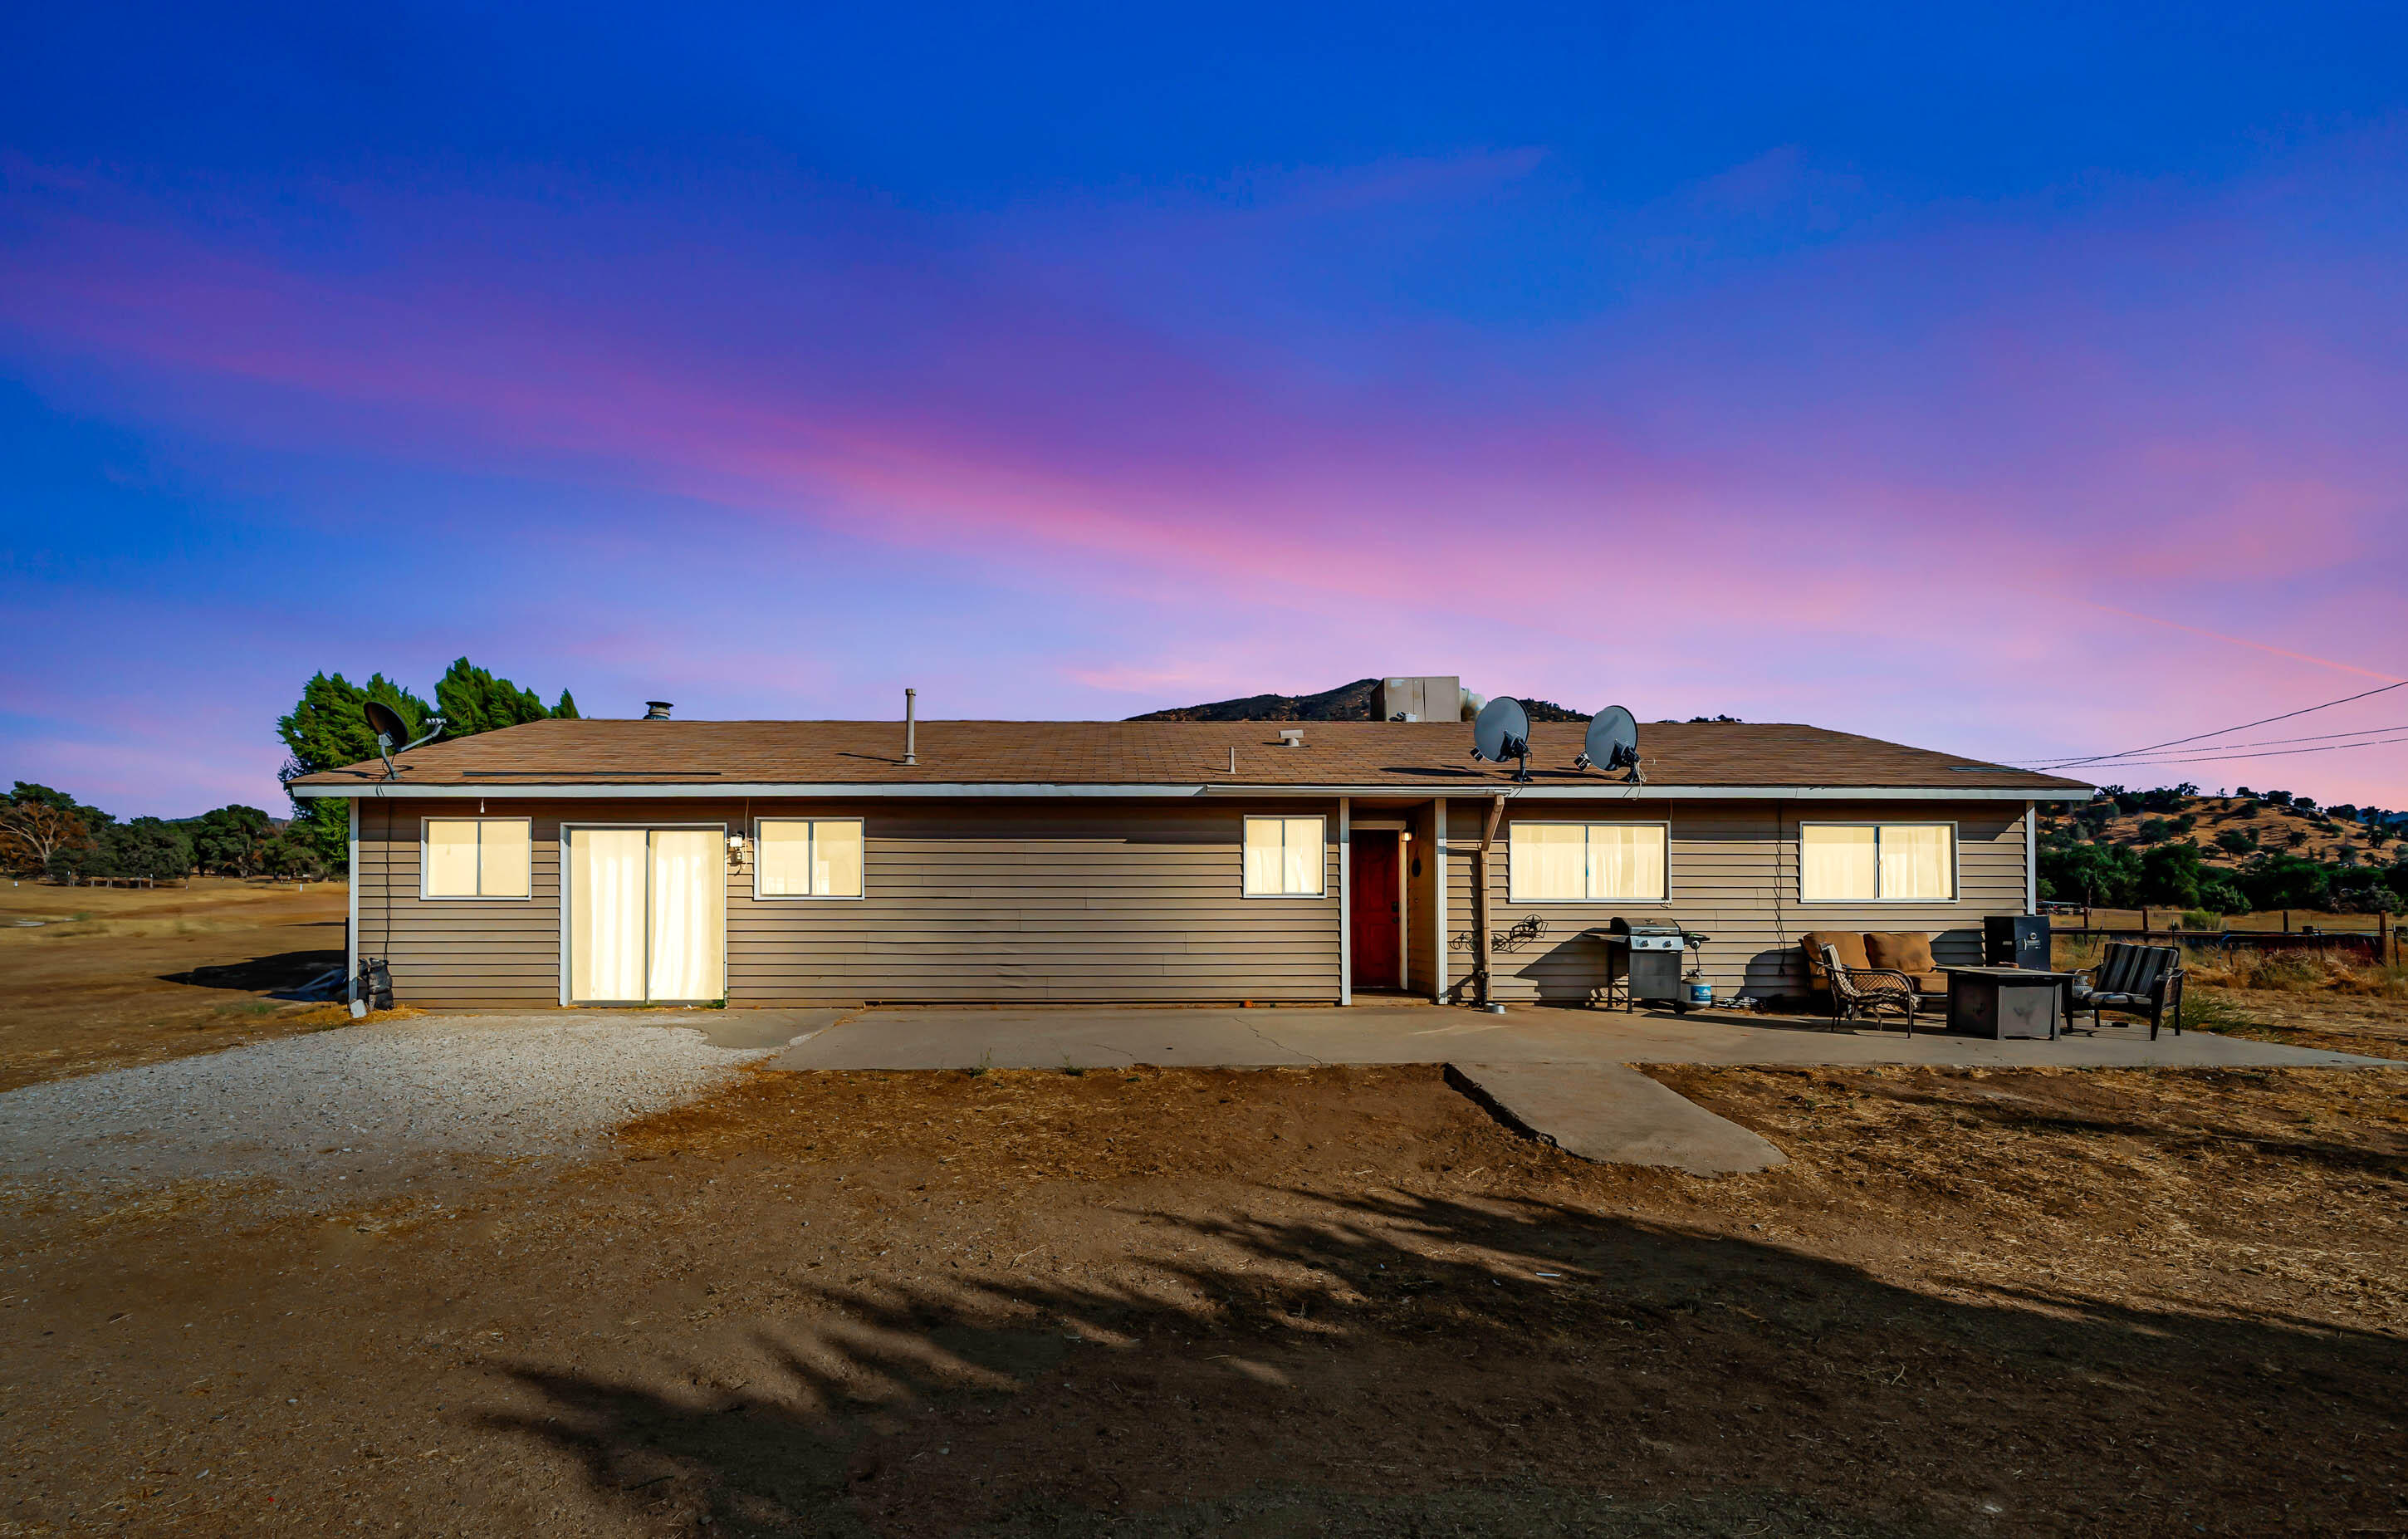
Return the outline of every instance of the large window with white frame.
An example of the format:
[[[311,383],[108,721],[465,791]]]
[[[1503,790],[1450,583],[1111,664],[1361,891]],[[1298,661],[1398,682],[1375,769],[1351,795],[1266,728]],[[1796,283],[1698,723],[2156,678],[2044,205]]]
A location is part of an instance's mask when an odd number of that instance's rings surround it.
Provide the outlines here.
[[[524,818],[426,818],[423,822],[422,896],[429,899],[524,899],[531,897],[531,820]]]
[[[865,836],[863,820],[856,818],[819,819],[762,818],[755,824],[754,896],[760,899],[861,899],[865,893]]]
[[[1617,901],[1657,902],[1668,899],[1669,828],[1663,823],[1566,823],[1516,820],[1508,827],[1509,900],[1515,903]]]
[[[1243,821],[1243,894],[1250,898],[1320,898],[1325,893],[1326,822],[1320,815],[1305,816],[1246,816]]]
[[[1956,887],[1956,829],[1953,823],[1824,824],[1801,824],[1799,830],[1799,899],[1807,902],[1923,902],[1954,900]]]

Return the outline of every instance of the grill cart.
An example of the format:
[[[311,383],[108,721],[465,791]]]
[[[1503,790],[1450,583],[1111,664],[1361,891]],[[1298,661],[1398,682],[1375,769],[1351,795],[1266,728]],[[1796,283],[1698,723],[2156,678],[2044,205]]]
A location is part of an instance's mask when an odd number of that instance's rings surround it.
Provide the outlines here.
[[[1684,973],[1694,958],[1692,953],[1711,937],[1687,931],[1676,922],[1666,920],[1631,921],[1616,916],[1604,931],[1591,931],[1606,948],[1608,960],[1607,981],[1603,1001],[1608,1007],[1619,1001],[1629,1013],[1640,1000],[1670,1006],[1677,1014],[1685,1014],[1692,1003]]]

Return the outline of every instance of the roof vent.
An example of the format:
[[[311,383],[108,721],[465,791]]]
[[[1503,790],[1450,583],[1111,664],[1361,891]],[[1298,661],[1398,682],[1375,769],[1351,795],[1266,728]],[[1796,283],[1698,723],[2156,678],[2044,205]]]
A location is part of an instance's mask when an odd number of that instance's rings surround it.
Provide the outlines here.
[[[643,720],[671,720],[672,702],[658,700],[646,701],[647,709]]]
[[[1278,731],[1277,735],[1282,747],[1301,748],[1304,744],[1304,732],[1302,728],[1283,728]]]

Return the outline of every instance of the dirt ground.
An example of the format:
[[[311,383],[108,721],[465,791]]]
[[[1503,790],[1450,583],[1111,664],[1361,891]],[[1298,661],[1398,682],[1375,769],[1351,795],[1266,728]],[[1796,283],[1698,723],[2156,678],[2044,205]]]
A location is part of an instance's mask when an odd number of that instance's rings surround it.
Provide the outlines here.
[[[304,1028],[322,1013],[265,998],[344,963],[345,886],[314,882],[302,893],[294,885],[198,877],[189,888],[122,889],[0,884],[0,1088],[217,1050]]]
[[[755,1071],[712,1099],[626,1127],[604,1159],[478,1178],[376,1210],[262,1220],[236,1195],[195,1188],[25,1205],[7,1217],[0,1533],[1084,1535],[2329,1534],[2401,1532],[2408,1312],[2408,1077],[2390,1071],[2163,1072],[1663,1071],[1667,1082],[1780,1143],[1787,1167],[1718,1181],[1585,1164],[1506,1132],[1423,1068],[798,1075]]]

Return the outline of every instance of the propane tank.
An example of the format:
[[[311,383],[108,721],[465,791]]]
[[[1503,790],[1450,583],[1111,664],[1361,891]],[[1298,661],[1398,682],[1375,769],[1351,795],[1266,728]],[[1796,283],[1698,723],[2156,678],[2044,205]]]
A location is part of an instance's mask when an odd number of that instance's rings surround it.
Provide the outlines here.
[[[1684,979],[1684,996],[1692,1006],[1711,1006],[1713,1001],[1711,984],[1704,979],[1700,971],[1693,969]]]

